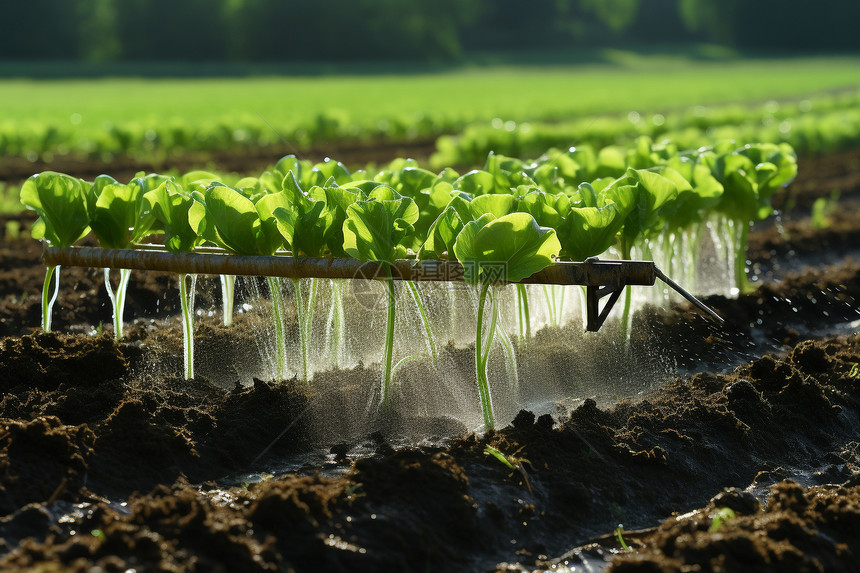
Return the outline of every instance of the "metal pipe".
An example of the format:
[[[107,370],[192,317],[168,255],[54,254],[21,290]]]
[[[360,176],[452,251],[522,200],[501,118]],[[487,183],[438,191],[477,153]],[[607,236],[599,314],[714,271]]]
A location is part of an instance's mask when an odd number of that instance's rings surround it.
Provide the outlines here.
[[[210,252],[173,253],[148,246],[144,249],[106,249],[91,247],[56,248],[44,245],[43,258],[45,264],[99,268],[121,268],[179,273],[218,275],[271,276],[290,278],[365,279],[387,279],[388,275],[382,264],[377,262],[363,262],[350,258],[294,257],[287,254],[270,256],[249,256]],[[557,262],[519,282],[527,284],[606,286],[617,288],[627,285],[652,286],[657,277],[655,264],[650,261],[620,261],[591,259],[581,262]],[[427,281],[464,281],[466,269],[457,261],[425,261],[402,259],[391,264],[394,280]]]
[[[204,248],[188,253],[170,253],[155,245],[143,245],[138,249],[106,249],[90,247],[56,248],[43,244],[43,261],[50,266],[69,266],[160,271],[182,274],[269,276],[290,278],[363,279],[388,280],[389,273],[382,263],[348,258],[296,257],[287,252],[269,256],[243,256],[212,248]],[[524,284],[587,285],[588,330],[597,330],[604,322],[623,288],[629,285],[653,286],[658,277],[717,323],[724,322],[722,318],[660,271],[652,261],[624,261],[590,258],[582,262],[557,262],[519,282]],[[458,261],[401,259],[391,263],[391,277],[396,280],[435,282],[465,280],[466,268]],[[504,280],[504,265],[486,268],[501,282],[513,282]],[[602,311],[598,309],[599,298],[611,295]]]
[[[709,307],[700,301],[667,276],[659,269],[655,267],[656,276],[677,292],[687,300],[707,315],[711,319],[718,323],[725,323],[724,319]]]

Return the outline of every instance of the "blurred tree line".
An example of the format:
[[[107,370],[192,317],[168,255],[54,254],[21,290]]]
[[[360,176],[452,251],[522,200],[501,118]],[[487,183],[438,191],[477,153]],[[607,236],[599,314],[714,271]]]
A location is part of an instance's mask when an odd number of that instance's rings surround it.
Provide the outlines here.
[[[497,50],[547,50],[580,46],[601,47],[623,44],[635,45],[710,42],[741,49],[824,51],[859,50],[860,44],[855,28],[860,19],[860,2],[849,0],[822,0],[812,3],[794,0],[260,0],[7,0],[0,5],[0,20],[5,24],[0,35],[0,60],[75,59],[90,61],[331,61],[399,59],[455,61],[464,51]]]

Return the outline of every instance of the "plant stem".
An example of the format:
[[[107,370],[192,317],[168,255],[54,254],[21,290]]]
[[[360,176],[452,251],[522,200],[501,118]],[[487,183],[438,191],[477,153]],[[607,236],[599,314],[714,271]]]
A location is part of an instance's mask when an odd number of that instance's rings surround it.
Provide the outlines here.
[[[530,313],[527,288],[525,284],[518,284],[516,285],[518,296],[518,303],[521,321],[520,324],[520,331],[521,337],[527,340],[531,338],[531,330]]]
[[[556,312],[555,307],[554,292],[551,288],[546,285],[542,285],[548,311],[549,323],[550,326],[556,326]]]
[[[305,349],[303,353],[303,358],[304,380],[308,381],[310,372],[309,363],[310,342],[313,328],[313,324],[319,280],[318,278],[311,278],[309,289],[309,298],[306,309],[304,320],[304,333]]]
[[[491,289],[489,293],[491,303],[490,325],[487,336],[487,343],[484,350],[483,356],[483,360],[486,366],[492,346],[492,342],[497,328],[498,316],[498,299],[496,289]]]
[[[307,380],[307,342],[305,338],[305,331],[304,324],[305,318],[304,303],[304,299],[301,287],[301,279],[291,279],[294,289],[294,294],[296,310],[296,318],[299,336],[300,350],[302,369],[301,373],[303,382]]]
[[[554,291],[557,287],[559,294],[559,296],[556,307],[557,315],[557,326],[561,327],[563,320],[563,314],[565,299],[565,285],[558,285],[552,287]]]
[[[662,260],[660,266],[668,276],[672,277],[676,276],[675,270],[676,264],[675,265],[676,257],[680,259],[681,266],[685,271],[693,263],[684,260],[685,251],[678,248],[680,241],[682,231],[678,230],[674,232],[666,232],[662,235],[663,240],[660,246]],[[670,298],[670,291],[667,290],[661,297],[664,302],[668,302]]]
[[[286,345],[283,322],[283,305],[281,287],[281,279],[278,277],[267,277],[271,295],[275,330],[275,341],[276,367],[275,378],[279,380],[284,380],[286,373]]]
[[[429,320],[417,285],[412,281],[406,281],[409,291],[417,306],[424,326],[431,354],[432,363],[434,367],[437,365],[437,351]]]
[[[735,223],[734,252],[734,278],[736,287],[739,295],[749,291],[749,284],[746,274],[746,249],[749,226],[746,222],[738,221]]]
[[[52,308],[58,296],[59,286],[59,281],[61,265],[47,266],[46,274],[43,285],[42,300],[42,329],[46,332],[51,332],[52,316]],[[49,297],[51,281],[53,276],[55,282],[53,295]]]
[[[580,295],[580,302],[582,314],[582,322],[583,328],[587,324],[588,318],[588,310],[587,301],[588,297],[587,292],[587,287],[583,285],[578,288]]]
[[[185,379],[190,381],[194,376],[194,347],[193,328],[194,304],[196,281],[197,275],[179,274],[179,289],[181,310],[183,322],[184,368]]]
[[[509,374],[511,378],[513,388],[519,388],[518,367],[516,357],[511,339],[504,327],[503,321],[499,319],[496,329],[501,346],[502,345],[508,366]],[[501,301],[501,293],[499,287],[493,287],[494,314],[499,314],[500,302],[497,307],[497,299]]]
[[[516,288],[517,292],[518,319],[519,333],[521,340],[525,338],[525,326],[522,293],[520,288],[521,284],[517,284]]]
[[[344,314],[342,289],[343,285],[342,281],[331,279],[332,297],[332,304],[330,308],[327,324],[327,335],[331,356],[332,364],[337,367],[341,367],[345,350],[344,325],[345,321]]]
[[[457,292],[453,283],[447,282],[449,283],[444,283],[445,285],[448,303],[448,308],[449,310],[448,317],[450,329],[450,339],[455,340],[458,333],[457,324],[458,313],[457,311],[458,307]]]
[[[224,326],[230,326],[233,320],[234,298],[236,275],[220,275],[222,298],[222,308],[223,312],[222,321]]]
[[[490,283],[482,284],[478,301],[478,306],[476,328],[476,352],[475,356],[476,368],[476,376],[484,423],[487,429],[494,429],[494,419],[489,384],[487,378],[485,354],[483,347],[483,322],[485,305]],[[492,341],[491,337],[488,337],[487,347],[490,348]]]
[[[127,288],[130,279],[131,269],[120,269],[120,279],[115,293],[112,288],[110,280],[110,268],[104,268],[105,286],[110,300],[112,304],[113,314],[114,338],[118,341],[122,339],[124,322],[123,319]]]
[[[395,286],[391,271],[390,265],[386,262],[384,266],[388,274],[388,309],[383,361],[383,366],[381,386],[382,409],[388,409],[389,405],[389,397],[392,374],[393,348],[396,313],[396,307]]]
[[[422,358],[418,355],[410,355],[412,356],[407,356],[401,359],[393,366],[392,371],[392,376],[395,376],[402,366],[407,363]]]
[[[624,303],[621,320],[622,326],[626,339],[629,341],[631,335],[632,327],[631,307],[632,305],[632,290],[630,285],[625,285]],[[621,246],[622,260],[630,260],[632,255],[632,246],[627,240],[622,238]]]

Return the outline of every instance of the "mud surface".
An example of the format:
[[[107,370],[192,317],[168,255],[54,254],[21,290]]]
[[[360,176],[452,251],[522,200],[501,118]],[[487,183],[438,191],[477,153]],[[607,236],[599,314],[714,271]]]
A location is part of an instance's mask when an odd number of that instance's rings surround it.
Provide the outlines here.
[[[309,384],[296,380],[235,385],[201,376],[188,382],[168,373],[181,370],[174,277],[154,273],[133,273],[127,308],[128,334],[122,343],[113,341],[102,270],[63,269],[52,334],[38,332],[42,275],[38,244],[26,237],[28,218],[21,219],[22,238],[6,237],[0,252],[0,570],[139,571],[427,571],[555,570],[610,560],[612,571],[751,570],[845,571],[860,568],[860,448],[860,337],[857,333],[860,267],[850,256],[860,248],[855,191],[844,186],[841,205],[827,229],[812,228],[801,197],[815,196],[815,185],[806,183],[791,217],[759,227],[751,234],[749,258],[761,273],[757,290],[736,299],[710,297],[706,302],[728,321],[715,327],[685,306],[640,311],[631,344],[676,365],[677,375],[620,402],[586,395],[538,415],[522,410],[507,427],[481,435],[470,434],[457,420],[374,416],[369,422],[349,419],[349,400],[377,384],[378,366],[370,364],[319,373]],[[197,322],[198,352],[217,356],[216,370],[227,371],[257,337],[250,316],[239,314],[229,329],[205,314]],[[519,350],[522,371],[574,368],[579,327],[537,333],[537,344]],[[822,160],[817,196],[829,196],[833,178],[855,176]],[[470,348],[451,348],[444,354],[469,373]],[[488,445],[505,454],[514,470],[485,452]],[[218,304],[216,287],[207,295],[201,306]],[[613,533],[620,523],[629,552]],[[321,419],[340,430],[320,431]],[[840,252],[830,261],[814,253]],[[628,384],[644,373],[630,372]]]

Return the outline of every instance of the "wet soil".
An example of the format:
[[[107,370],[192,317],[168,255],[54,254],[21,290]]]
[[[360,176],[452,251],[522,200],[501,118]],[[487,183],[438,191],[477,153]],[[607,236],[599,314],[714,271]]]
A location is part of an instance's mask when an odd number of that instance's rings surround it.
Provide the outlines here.
[[[451,419],[412,420],[378,417],[368,426],[348,419],[349,386],[361,392],[375,384],[378,371],[372,364],[325,372],[308,384],[296,380],[233,385],[200,377],[189,382],[150,368],[153,346],[178,344],[173,276],[133,272],[126,313],[131,317],[127,339],[117,344],[110,335],[110,313],[101,270],[64,269],[52,334],[38,332],[42,275],[38,243],[25,236],[0,243],[0,500],[0,570],[9,571],[227,571],[384,570],[511,571],[556,569],[610,559],[612,571],[751,570],[843,571],[860,568],[860,447],[860,337],[857,333],[860,265],[849,257],[859,248],[857,209],[839,209],[827,230],[810,227],[799,198],[796,215],[780,224],[763,225],[751,234],[749,258],[762,270],[757,290],[737,298],[710,297],[705,301],[728,321],[716,327],[683,305],[639,312],[632,348],[644,347],[677,366],[678,376],[621,402],[583,397],[541,415],[522,410],[507,427],[476,436]],[[253,322],[239,315],[230,333],[213,318],[200,317],[198,337],[204,352],[218,355],[225,371],[255,337]],[[541,332],[521,363],[566,364],[579,340],[571,329]],[[331,406],[330,418],[349,431],[319,433],[318,402]],[[840,248],[843,256],[792,267],[791,259]],[[449,352],[468,372],[469,348]],[[820,172],[819,196],[828,196],[832,179]],[[514,470],[485,452],[488,445],[505,454]],[[628,552],[612,533],[620,523]],[[852,192],[844,192],[841,205],[852,205]]]
[[[816,503],[770,503],[764,515],[744,496],[711,502],[740,514],[721,534],[759,538],[737,543],[764,561],[774,548],[813,559],[809,538],[835,539],[816,548],[835,564],[857,566],[856,555],[839,544],[854,543],[852,524],[859,520],[856,438],[860,417],[860,335],[798,343],[787,356],[765,356],[726,374],[703,373],[673,381],[636,403],[624,402],[603,410],[590,398],[560,421],[522,411],[509,427],[480,436],[469,434],[441,444],[393,448],[383,435],[369,436],[360,448],[336,444],[320,464],[244,486],[218,476],[248,467],[252,457],[297,415],[306,397],[286,386],[262,383],[229,392],[200,381],[142,389],[116,379],[88,380],[89,391],[44,375],[17,376],[3,399],[3,518],[0,527],[10,553],[0,563],[5,570],[30,570],[51,562],[69,570],[146,568],[188,570],[426,569],[485,570],[504,560],[538,568],[576,543],[613,530],[619,522],[632,529],[648,526],[672,514],[702,505],[723,488],[771,485],[790,473],[783,468],[804,468],[813,484],[843,483],[845,489],[829,488],[830,510],[816,493],[785,482],[773,491],[795,489]],[[640,541],[650,549],[634,562],[694,563],[728,550],[709,532],[715,509],[704,509],[696,522],[688,515]],[[21,346],[43,355],[62,344],[84,366],[96,356],[122,367],[121,354],[110,339],[38,333],[4,341],[4,370]],[[274,457],[303,448],[301,422],[268,453]],[[513,471],[483,452],[488,444],[509,455],[524,471]],[[679,549],[668,541],[670,525],[683,528]]]
[[[854,475],[842,485],[822,485],[805,488],[790,480],[781,481],[767,488],[767,496],[762,504],[748,492],[730,489],[714,497],[706,507],[666,521],[653,531],[644,532],[635,544],[636,550],[617,558],[609,570],[615,573],[625,571],[676,571],[680,570],[715,571],[847,571],[857,570],[860,545],[856,533],[860,524],[860,486],[856,477],[856,448],[832,459],[842,465],[849,463],[854,464]]]

